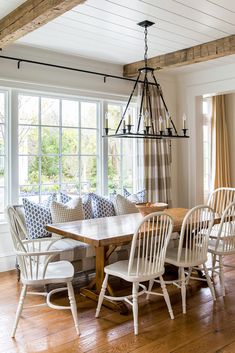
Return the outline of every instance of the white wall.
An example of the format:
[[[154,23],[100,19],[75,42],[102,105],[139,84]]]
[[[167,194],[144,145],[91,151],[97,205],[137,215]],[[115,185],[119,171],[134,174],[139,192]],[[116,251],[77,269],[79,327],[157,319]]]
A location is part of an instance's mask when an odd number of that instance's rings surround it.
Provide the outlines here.
[[[17,67],[17,63],[0,58],[0,87],[27,89],[74,95],[79,95],[87,97],[97,97],[114,99],[118,99],[129,96],[132,88],[133,84],[129,82],[107,78],[106,83],[104,83],[103,77],[39,66],[25,63],[21,63],[19,70]],[[68,66],[122,76],[122,66],[109,64],[72,56],[68,56],[38,49],[15,45],[6,50],[3,50],[0,54],[13,57],[17,57]],[[0,272],[5,271],[14,267],[15,259],[8,229],[7,224],[0,224]],[[176,115],[176,95],[175,78],[171,75],[158,73],[159,81],[162,86],[165,98],[169,109],[173,117]],[[177,206],[177,161],[176,142],[173,142],[172,147],[173,156],[172,173],[173,195],[173,204]]]
[[[204,70],[194,70],[190,73],[181,74],[177,75],[177,112],[179,118],[185,112],[188,118],[188,123],[190,131],[190,140],[187,142],[183,141],[178,144],[178,181],[178,204],[185,207],[192,207],[203,202],[203,180],[202,157],[202,95],[207,94],[216,94],[229,93],[235,91],[235,63],[230,65],[218,66]],[[234,161],[231,159],[232,168],[234,168]]]

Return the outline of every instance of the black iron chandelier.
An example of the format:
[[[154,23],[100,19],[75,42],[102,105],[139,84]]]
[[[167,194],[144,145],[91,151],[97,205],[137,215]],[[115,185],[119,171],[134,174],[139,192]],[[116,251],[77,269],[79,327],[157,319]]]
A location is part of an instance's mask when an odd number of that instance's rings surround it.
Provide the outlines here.
[[[154,23],[147,20],[144,21],[137,24],[144,28],[145,40],[144,67],[138,69],[138,76],[134,84],[134,86],[123,113],[116,130],[114,134],[109,134],[109,118],[107,112],[105,116],[105,125],[104,129],[105,133],[104,137],[131,138],[158,139],[188,138],[186,124],[186,115],[183,116],[183,128],[179,134],[169,112],[163,96],[162,90],[160,85],[157,81],[154,74],[154,69],[148,66],[148,45],[147,43],[148,27],[152,26]],[[139,88],[140,105],[137,116],[137,124],[133,125],[133,118],[130,112],[130,104],[137,88]],[[152,96],[153,92],[155,102],[159,102],[157,108],[152,101]]]

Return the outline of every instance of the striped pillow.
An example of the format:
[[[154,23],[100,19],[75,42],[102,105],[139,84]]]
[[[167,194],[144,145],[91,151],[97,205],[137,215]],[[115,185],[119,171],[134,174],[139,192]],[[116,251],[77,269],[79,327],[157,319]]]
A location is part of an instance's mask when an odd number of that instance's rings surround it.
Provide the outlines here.
[[[50,208],[53,223],[58,223],[69,222],[79,220],[83,220],[84,218],[84,214],[82,204],[82,199],[80,198],[75,198],[64,204],[56,201],[52,201]]]

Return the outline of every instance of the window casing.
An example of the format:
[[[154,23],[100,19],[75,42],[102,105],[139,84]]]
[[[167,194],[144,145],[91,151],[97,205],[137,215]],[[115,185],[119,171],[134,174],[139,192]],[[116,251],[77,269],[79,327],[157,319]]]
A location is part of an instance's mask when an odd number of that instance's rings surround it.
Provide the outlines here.
[[[4,220],[4,211],[5,207],[9,200],[8,195],[8,166],[7,161],[8,147],[8,138],[7,134],[8,128],[8,92],[4,90],[0,90],[0,221]]]
[[[211,97],[205,97],[207,98],[203,98],[203,186],[204,202],[207,202],[210,192],[211,194],[212,188],[212,101]]]

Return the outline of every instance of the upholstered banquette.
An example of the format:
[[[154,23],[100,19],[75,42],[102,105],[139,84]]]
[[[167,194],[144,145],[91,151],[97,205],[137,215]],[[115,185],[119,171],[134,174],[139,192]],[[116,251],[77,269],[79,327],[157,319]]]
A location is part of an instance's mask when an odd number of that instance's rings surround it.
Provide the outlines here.
[[[104,217],[116,215],[127,214],[138,212],[135,204],[122,195],[117,195],[111,200],[106,199],[92,193],[90,199],[86,197],[81,204],[82,209],[76,211],[75,218],[68,218],[68,220],[74,220]],[[67,238],[63,238],[58,235],[43,233],[43,236],[51,236],[59,239],[52,245],[51,249],[62,250],[62,252],[52,261],[68,260],[72,263],[76,272],[89,272],[95,270],[95,249],[91,246],[82,242]],[[17,232],[22,240],[30,238],[36,238],[41,236],[38,231],[44,232],[39,215],[42,211],[37,209],[37,205],[32,205],[35,209],[33,214],[28,214],[29,201],[24,200],[24,205],[15,205],[7,207],[7,213],[11,232]],[[43,208],[44,213],[49,211],[52,217],[42,214],[44,225],[53,222],[55,223],[66,221],[66,213],[67,211],[66,206],[71,201],[71,197],[62,193],[59,199],[60,203],[56,202],[50,195],[50,201],[46,205],[46,212]],[[109,263],[127,259],[129,257],[130,243],[119,247],[113,252],[109,258]],[[173,238],[170,246],[174,246],[175,236]],[[32,220],[39,225],[29,224]],[[56,213],[59,208],[59,215]],[[74,208],[73,213],[72,217],[74,217]],[[63,204],[65,204],[63,209]]]
[[[58,237],[58,240],[52,245],[52,249],[63,250],[58,256],[53,259],[53,261],[66,260],[70,261],[73,265],[76,272],[87,272],[94,271],[95,267],[95,249],[91,246],[85,243],[67,238],[63,238],[53,234],[48,236]],[[92,210],[87,203],[83,203],[84,218],[98,218],[104,216],[110,216],[138,212],[138,211],[134,204],[120,195],[116,195],[112,201],[103,202],[103,199],[97,195],[93,194]],[[7,213],[11,232],[16,231],[20,236],[22,240],[38,236],[35,233],[35,225],[31,226],[34,228],[34,233],[32,233],[30,226],[26,221],[25,213],[27,212],[28,202],[26,199],[23,205],[12,205],[7,208]],[[130,246],[129,244],[118,247],[109,258],[109,263],[121,260],[128,259]],[[63,193],[59,200],[63,203],[69,202],[71,198]],[[39,217],[36,217],[36,221],[39,222]],[[47,223],[50,223],[49,218]]]

